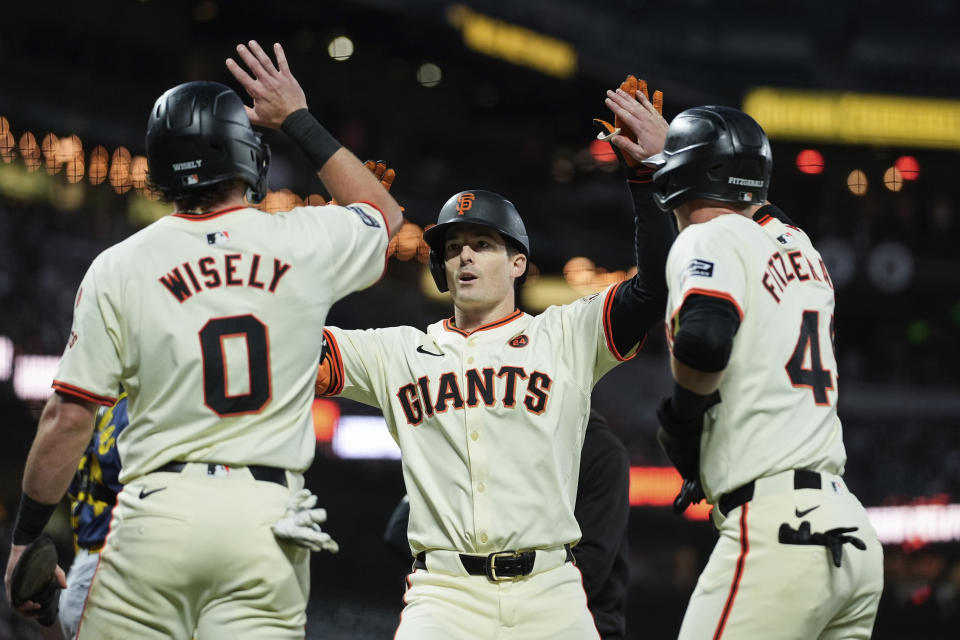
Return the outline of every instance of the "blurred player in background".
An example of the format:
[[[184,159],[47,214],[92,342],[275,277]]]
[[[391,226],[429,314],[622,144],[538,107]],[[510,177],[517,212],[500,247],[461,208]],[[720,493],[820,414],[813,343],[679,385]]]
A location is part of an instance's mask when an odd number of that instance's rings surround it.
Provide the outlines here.
[[[599,411],[591,409],[581,457],[574,514],[583,536],[572,549],[576,564],[582,575],[588,606],[602,640],[620,640],[626,638],[626,611],[629,580],[628,538],[629,502],[629,456],[625,446],[613,432]],[[391,515],[385,530],[384,541],[408,563],[414,562],[407,535],[409,517],[409,498],[405,495]]]
[[[337,548],[318,525],[326,516],[303,486],[302,472],[312,463],[315,446],[310,410],[322,338],[319,331],[333,302],[376,281],[383,271],[389,237],[401,224],[400,208],[378,180],[310,115],[302,89],[291,74],[281,47],[275,44],[276,63],[253,41],[236,49],[254,78],[232,60],[226,64],[254,100],[251,109],[229,87],[213,82],[188,82],[163,93],[149,113],[146,144],[151,184],[177,210],[96,257],[76,296],[73,328],[26,464],[22,498],[5,580],[9,590],[20,557],[37,538],[69,484],[92,434],[97,404],[112,405],[119,385],[128,392],[129,423],[117,443],[123,466],[119,479],[124,483],[79,628],[79,638],[190,639],[303,638],[309,589],[308,549]],[[302,207],[272,216],[248,205],[265,197],[270,154],[250,123],[282,129],[309,156],[331,196],[348,206]],[[18,610],[35,617],[42,604],[28,600]]]
[[[410,327],[363,330],[325,329],[327,348],[319,370],[317,390],[321,395],[341,395],[381,409],[400,448],[410,507],[408,537],[415,559],[396,640],[439,640],[492,637],[578,639],[599,637],[570,548],[582,537],[573,511],[592,386],[608,371],[637,352],[648,328],[659,323],[665,301],[664,260],[673,236],[672,222],[650,200],[650,172],[638,162],[655,152],[648,131],[667,127],[659,111],[637,90],[622,115],[634,125],[611,138],[635,161],[627,170],[636,210],[637,276],[600,292],[532,317],[517,308],[517,295],[527,273],[531,242],[515,205],[496,193],[475,188],[454,194],[441,209],[437,223],[423,235],[430,248],[430,270],[440,291],[450,291],[455,314],[422,330]]]
[[[658,409],[661,442],[685,479],[679,506],[707,497],[720,537],[691,597],[680,632],[681,639],[865,639],[871,636],[883,584],[882,548],[862,506],[842,480],[846,458],[837,411],[838,379],[834,342],[834,290],[826,265],[807,235],[767,200],[772,161],[769,141],[760,126],[745,113],[728,107],[708,106],[684,110],[669,125],[663,152],[646,160],[656,170],[653,195],[660,209],[675,212],[680,232],[666,264],[670,296],[666,315],[675,389]]]
[[[93,436],[81,460],[76,474],[66,493],[71,500],[70,523],[74,538],[75,557],[67,575],[67,588],[60,593],[59,617],[61,629],[68,640],[75,638],[91,581],[97,566],[107,535],[114,505],[122,486],[119,481],[121,465],[116,441],[128,424],[126,392],[122,392],[113,407],[101,407],[98,411]]]
[[[589,607],[602,640],[621,640],[626,638],[626,609],[629,584],[629,552],[628,543],[630,459],[626,448],[599,411],[591,409],[581,455],[576,502],[574,513],[582,534],[581,539],[573,548],[576,563],[582,574]]]

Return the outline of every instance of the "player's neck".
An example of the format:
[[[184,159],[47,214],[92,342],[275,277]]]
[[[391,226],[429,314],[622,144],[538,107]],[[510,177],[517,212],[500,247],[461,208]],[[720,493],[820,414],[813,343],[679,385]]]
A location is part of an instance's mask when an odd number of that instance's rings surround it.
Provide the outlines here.
[[[733,214],[749,217],[762,205],[755,205],[748,207],[742,207],[720,202],[697,199],[681,205],[675,211],[680,232],[688,226],[707,222],[722,215]]]
[[[202,211],[181,211],[181,213],[190,213],[199,214],[220,211],[231,208],[250,206],[245,197],[245,193],[241,191],[236,191],[219,201],[208,206]]]
[[[505,317],[515,310],[515,300],[514,296],[507,296],[504,300],[492,307],[480,308],[463,309],[456,305],[454,317],[457,328],[469,333],[477,329],[482,326]]]

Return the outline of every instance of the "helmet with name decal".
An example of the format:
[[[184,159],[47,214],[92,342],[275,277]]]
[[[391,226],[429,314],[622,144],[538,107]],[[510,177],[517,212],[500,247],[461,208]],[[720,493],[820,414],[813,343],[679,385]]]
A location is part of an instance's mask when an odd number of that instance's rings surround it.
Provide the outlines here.
[[[703,106],[685,110],[676,116],[669,126],[663,151],[645,160],[644,164],[656,169],[653,179],[654,199],[661,210],[670,211],[688,201],[700,198],[746,205],[763,203],[767,197],[772,165],[771,148],[766,135],[758,123],[744,112],[726,106]]]
[[[249,186],[248,199],[257,203],[266,196],[266,180],[270,159],[270,149],[253,130],[241,99],[232,89],[220,83],[204,81],[195,81],[181,84],[168,90],[157,99],[150,114],[146,134],[146,150],[151,184],[162,193],[202,187],[233,178],[240,178]]]
[[[528,236],[522,220],[514,205],[508,200],[496,193],[484,190],[465,190],[453,195],[441,208],[436,225],[431,227],[424,232],[424,239],[430,248],[430,270],[439,290],[443,292],[448,290],[445,272],[444,247],[447,231],[451,225],[459,223],[470,223],[490,227],[498,232],[519,251],[529,258],[530,253]],[[526,280],[526,271],[515,282],[517,288]]]

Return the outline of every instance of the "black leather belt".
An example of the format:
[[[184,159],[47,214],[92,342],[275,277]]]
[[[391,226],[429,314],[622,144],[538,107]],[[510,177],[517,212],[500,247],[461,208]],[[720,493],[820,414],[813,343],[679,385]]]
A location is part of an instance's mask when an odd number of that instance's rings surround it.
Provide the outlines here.
[[[718,507],[721,513],[725,516],[734,509],[752,500],[754,496],[755,481],[751,481],[735,490],[724,495],[719,500]],[[822,489],[821,477],[818,472],[797,468],[794,472],[794,489]]]
[[[532,572],[537,552],[535,550],[518,552],[513,550],[492,553],[485,556],[459,554],[460,562],[468,574],[485,576],[494,582],[526,576]],[[422,551],[417,556],[414,563],[414,569],[427,570],[426,559],[426,552]],[[566,557],[566,562],[573,562],[574,558],[570,545],[565,543]]]
[[[246,467],[254,478],[259,481],[265,481],[272,482],[287,487],[286,473],[284,469],[274,467],[257,465],[247,465]],[[178,473],[182,471],[188,463],[187,462],[170,462],[155,470],[158,472],[167,472]],[[198,463],[207,465],[208,474],[213,475],[216,473],[216,468],[220,466],[230,466],[214,463]]]

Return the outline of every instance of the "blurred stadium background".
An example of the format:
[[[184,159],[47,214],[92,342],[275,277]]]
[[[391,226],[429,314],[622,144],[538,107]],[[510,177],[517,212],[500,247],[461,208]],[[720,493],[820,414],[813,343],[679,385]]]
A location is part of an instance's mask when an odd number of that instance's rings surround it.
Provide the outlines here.
[[[632,257],[631,206],[608,146],[595,142],[591,117],[608,117],[603,94],[632,72],[664,92],[667,119],[689,106],[711,103],[742,107],[758,119],[772,137],[775,161],[771,197],[810,233],[826,258],[838,292],[837,331],[849,485],[869,508],[885,543],[886,583],[875,638],[955,638],[960,622],[960,265],[957,253],[960,147],[960,7],[949,0],[764,2],[531,0],[524,2],[417,0],[284,1],[36,0],[0,5],[0,392],[4,429],[0,505],[4,563],[22,467],[57,359],[70,330],[72,296],[95,254],[168,211],[144,191],[143,133],[149,109],[160,92],[180,82],[208,78],[236,86],[222,64],[238,41],[282,42],[314,112],[359,157],[384,159],[399,172],[393,191],[408,217],[383,281],[335,306],[328,321],[339,326],[425,325],[450,313],[426,276],[420,234],[450,195],[464,188],[490,188],[513,200],[527,223],[538,277],[529,280],[521,305],[530,312],[584,295],[624,276]],[[391,638],[402,603],[404,564],[381,542],[385,521],[404,491],[397,452],[377,413],[350,402],[319,402],[314,409],[319,451],[307,481],[330,512],[330,530],[343,546],[339,556],[315,555],[308,638]],[[664,339],[655,332],[639,357],[608,375],[594,392],[594,405],[606,415],[632,455],[630,638],[672,638],[715,536],[703,513],[679,519],[667,507],[679,482],[655,443],[655,403],[670,387]],[[281,210],[324,192],[305,158],[279,134],[265,133],[274,153],[267,209]],[[6,610],[0,621],[0,638],[35,638],[38,627],[11,621]],[[73,552],[64,511],[56,523],[65,563]]]

